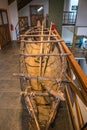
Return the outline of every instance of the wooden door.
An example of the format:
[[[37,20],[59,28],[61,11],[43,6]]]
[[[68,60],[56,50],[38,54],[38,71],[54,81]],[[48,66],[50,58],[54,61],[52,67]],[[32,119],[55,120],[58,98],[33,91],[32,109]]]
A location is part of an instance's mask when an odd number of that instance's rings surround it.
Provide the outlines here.
[[[37,24],[38,19],[42,25],[42,21],[44,17],[44,9],[43,5],[31,5],[30,8],[30,16],[31,26],[36,26]]]
[[[5,10],[0,10],[0,49],[4,47],[11,39],[10,36],[9,25],[8,20],[7,11]]]

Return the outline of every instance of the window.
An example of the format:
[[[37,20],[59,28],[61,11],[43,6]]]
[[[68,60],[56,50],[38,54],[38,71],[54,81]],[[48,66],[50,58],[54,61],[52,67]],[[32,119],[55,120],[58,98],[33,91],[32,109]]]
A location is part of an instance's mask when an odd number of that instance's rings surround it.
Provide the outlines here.
[[[4,24],[7,24],[8,23],[6,11],[5,13],[3,10],[2,15]]]
[[[1,12],[0,15],[0,25],[2,25],[2,21]]]

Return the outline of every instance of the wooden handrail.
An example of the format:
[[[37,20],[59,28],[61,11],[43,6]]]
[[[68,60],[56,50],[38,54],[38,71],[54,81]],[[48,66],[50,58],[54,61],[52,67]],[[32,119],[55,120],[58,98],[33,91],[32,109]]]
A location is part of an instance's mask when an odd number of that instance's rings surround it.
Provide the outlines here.
[[[69,61],[73,71],[77,79],[80,86],[81,90],[80,92],[85,99],[86,101],[86,106],[87,104],[87,77],[77,62],[74,57],[73,54],[69,56],[67,56],[67,57]],[[67,53],[71,53],[71,52],[65,44],[63,40],[61,43],[61,44],[66,54]],[[58,35],[58,39],[62,40],[62,39],[56,30],[54,30],[54,34]]]
[[[72,66],[75,73],[78,77],[85,91],[87,92],[87,78],[80,66],[78,64],[73,55],[73,54],[69,56],[67,56],[71,64],[71,66]],[[63,40],[61,43],[61,45],[62,45],[65,52],[66,53],[71,53],[71,52],[65,44]],[[62,40],[62,39],[58,33],[57,33],[56,29],[54,32],[57,36],[58,35],[58,39]]]

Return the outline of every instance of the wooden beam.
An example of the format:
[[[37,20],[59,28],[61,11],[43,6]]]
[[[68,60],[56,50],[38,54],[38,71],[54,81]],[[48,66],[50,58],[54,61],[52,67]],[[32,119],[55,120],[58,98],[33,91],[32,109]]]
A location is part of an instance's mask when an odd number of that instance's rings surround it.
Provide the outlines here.
[[[72,49],[71,47],[72,53],[74,51],[76,42],[76,38],[77,38],[76,34],[74,34],[73,38]]]
[[[70,81],[68,80],[64,80],[53,78],[46,77],[36,76],[31,76],[27,74],[19,73],[20,74],[16,73],[13,73],[13,76],[22,77],[24,77],[26,79],[39,80],[50,81],[58,83],[62,82],[60,83],[70,83]]]
[[[68,88],[66,88],[65,93],[66,91],[66,96],[69,108],[72,120],[73,125],[75,130],[79,130],[79,129],[76,119],[73,109],[73,108],[69,94]]]
[[[35,111],[32,104],[31,98],[28,97],[26,93],[28,92],[25,90],[25,95],[24,93],[25,100],[27,107],[27,108],[30,114],[30,109],[32,114],[32,115],[34,119],[37,129],[37,130],[41,130],[39,124]]]
[[[66,53],[54,54],[49,53],[47,54],[20,54],[20,56],[29,57],[36,57],[37,55],[37,57],[50,56],[63,56],[72,55],[70,53]]]
[[[9,5],[16,0],[8,0],[8,5]]]
[[[29,34],[27,35],[20,35],[20,37],[57,37],[57,35],[53,36],[54,35],[45,35],[47,34],[43,35],[45,34],[41,35],[34,35],[30,34],[32,35]]]
[[[71,80],[71,85],[70,86],[75,93],[76,91],[76,93],[85,105],[87,106],[87,102],[85,97],[86,96],[82,95],[81,90],[78,89],[73,80],[69,77],[68,78],[70,82]]]
[[[78,122],[79,123],[80,130],[84,124],[83,117],[82,117],[82,113],[81,113],[80,107],[76,95],[74,94],[75,95],[75,105],[76,105],[76,112],[77,112]],[[75,93],[75,92],[74,92]]]
[[[53,43],[62,42],[64,40],[51,40],[47,41],[49,40],[37,41],[33,41],[25,40],[21,40],[21,42],[23,42],[27,44],[27,43],[31,44],[40,43]]]
[[[33,0],[17,0],[18,7],[18,11],[19,10],[25,6]]]

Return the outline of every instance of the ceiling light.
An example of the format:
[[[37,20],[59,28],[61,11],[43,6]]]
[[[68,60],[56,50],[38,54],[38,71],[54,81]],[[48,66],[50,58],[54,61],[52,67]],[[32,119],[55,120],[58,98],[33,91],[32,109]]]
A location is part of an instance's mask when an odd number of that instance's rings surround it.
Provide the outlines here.
[[[37,12],[39,12],[43,9],[42,5],[41,7],[37,9]]]

